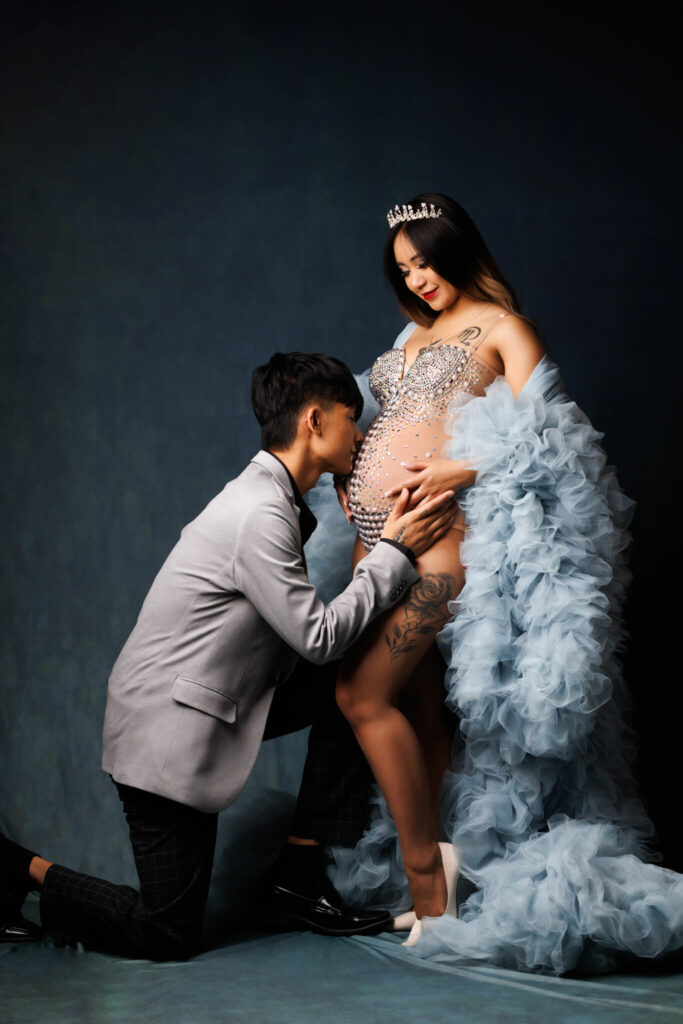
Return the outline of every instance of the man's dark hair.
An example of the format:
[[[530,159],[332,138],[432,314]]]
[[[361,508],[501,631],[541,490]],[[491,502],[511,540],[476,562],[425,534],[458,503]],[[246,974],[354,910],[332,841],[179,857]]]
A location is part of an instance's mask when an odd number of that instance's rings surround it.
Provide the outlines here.
[[[251,396],[252,408],[261,427],[261,443],[263,448],[287,448],[295,441],[299,416],[304,407],[316,401],[325,407],[337,402],[353,409],[357,420],[363,410],[363,399],[353,375],[345,364],[332,356],[304,352],[278,353],[273,355],[267,364],[257,367],[252,376]]]

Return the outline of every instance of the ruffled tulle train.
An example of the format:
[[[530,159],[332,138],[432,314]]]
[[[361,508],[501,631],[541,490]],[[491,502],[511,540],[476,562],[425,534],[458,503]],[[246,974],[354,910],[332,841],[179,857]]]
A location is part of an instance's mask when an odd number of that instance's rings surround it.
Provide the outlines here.
[[[443,788],[442,815],[446,833],[461,850],[462,874],[478,887],[455,917],[427,921],[417,952],[426,957],[484,960],[490,964],[560,973],[575,969],[606,970],[616,950],[650,958],[683,946],[683,876],[650,864],[652,828],[637,793],[630,768],[636,743],[623,718],[627,703],[618,658],[622,637],[620,611],[629,578],[624,556],[632,504],[620,491],[599,443],[601,437],[563,392],[558,369],[544,357],[516,401],[503,377],[496,380],[483,398],[464,398],[452,408],[450,458],[469,460],[478,470],[477,484],[459,497],[470,525],[461,550],[468,578],[438,641],[446,662],[446,702],[460,718],[458,749]],[[334,882],[347,899],[403,910],[410,901],[391,818],[377,793],[368,829],[354,851],[335,850]],[[311,493],[311,507],[322,522],[307,553],[311,575],[329,599],[347,581],[354,530],[347,525],[328,482]]]

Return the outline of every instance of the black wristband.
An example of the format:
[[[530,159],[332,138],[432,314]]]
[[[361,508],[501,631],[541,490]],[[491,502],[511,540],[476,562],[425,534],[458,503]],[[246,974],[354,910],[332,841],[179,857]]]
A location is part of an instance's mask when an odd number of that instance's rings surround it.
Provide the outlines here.
[[[410,548],[398,541],[387,538],[380,538],[380,541],[387,543],[394,547],[404,554],[411,562],[414,565],[416,561],[415,553]]]

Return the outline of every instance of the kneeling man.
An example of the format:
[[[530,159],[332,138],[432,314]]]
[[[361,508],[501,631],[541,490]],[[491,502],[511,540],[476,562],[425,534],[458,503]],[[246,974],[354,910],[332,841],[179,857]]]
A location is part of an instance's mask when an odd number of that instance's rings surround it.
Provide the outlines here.
[[[128,823],[141,890],[76,873],[0,836],[0,862],[5,892],[0,894],[0,939],[11,942],[35,937],[35,930],[19,913],[28,888],[41,889],[41,918],[46,931],[99,949],[160,960],[184,958],[197,952],[213,862],[218,812],[236,799],[250,774],[262,740],[315,722],[291,837],[279,859],[271,895],[271,908],[283,923],[335,934],[378,931],[390,924],[387,914],[350,911],[325,877],[321,843],[355,841],[362,825],[368,768],[334,702],[334,663],[374,617],[401,599],[418,577],[413,561],[450,526],[452,491],[409,511],[407,491],[399,499],[374,550],[360,562],[346,591],[325,606],[308,578],[302,549],[316,522],[301,496],[326,472],[348,475],[361,435],[356,424],[363,398],[348,368],[332,357],[302,353],[278,354],[254,373],[251,402],[262,429],[263,449],[182,532],[146,597],[136,625],[113,668],[109,682],[103,738],[103,766],[116,785]]]

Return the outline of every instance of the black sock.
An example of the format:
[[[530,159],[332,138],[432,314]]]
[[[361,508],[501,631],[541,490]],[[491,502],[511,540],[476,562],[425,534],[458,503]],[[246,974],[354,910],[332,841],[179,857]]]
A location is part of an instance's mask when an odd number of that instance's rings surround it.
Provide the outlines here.
[[[325,873],[326,856],[323,847],[318,845],[305,845],[286,843],[282,849],[274,867],[274,878],[276,883],[284,886],[296,892],[306,894],[316,892]]]
[[[32,884],[29,874],[29,867],[32,860],[37,854],[15,843],[0,833],[0,870],[2,874],[2,884],[11,890],[22,889],[28,890]]]

